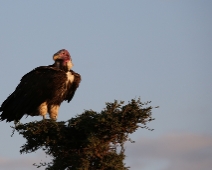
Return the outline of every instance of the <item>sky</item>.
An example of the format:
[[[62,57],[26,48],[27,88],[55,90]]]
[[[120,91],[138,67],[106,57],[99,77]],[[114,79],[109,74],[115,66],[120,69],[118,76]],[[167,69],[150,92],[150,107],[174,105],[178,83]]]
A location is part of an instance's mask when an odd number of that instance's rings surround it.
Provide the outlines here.
[[[67,120],[86,110],[91,109],[100,112],[105,106],[105,102],[112,102],[116,100],[122,100],[126,103],[132,99],[140,97],[142,102],[152,101],[151,105],[160,107],[153,110],[152,116],[156,119],[147,125],[155,131],[140,129],[130,136],[136,143],[126,143],[126,165],[131,167],[131,170],[176,170],[180,169],[187,170],[212,170],[212,109],[211,105],[212,97],[212,66],[212,0],[137,0],[129,1],[125,0],[107,1],[70,1],[66,0],[60,1],[25,1],[0,0],[0,104],[12,93],[24,74],[39,66],[49,65],[53,63],[52,55],[59,50],[65,48],[70,52],[74,65],[73,70],[82,75],[82,81],[71,103],[62,103],[59,113],[58,121]],[[19,170],[38,169],[31,164],[49,160],[41,150],[35,153],[20,155],[19,151],[25,140],[16,132],[11,138],[13,122],[9,123],[0,122],[0,169]],[[21,118],[21,123],[43,119],[40,117]]]

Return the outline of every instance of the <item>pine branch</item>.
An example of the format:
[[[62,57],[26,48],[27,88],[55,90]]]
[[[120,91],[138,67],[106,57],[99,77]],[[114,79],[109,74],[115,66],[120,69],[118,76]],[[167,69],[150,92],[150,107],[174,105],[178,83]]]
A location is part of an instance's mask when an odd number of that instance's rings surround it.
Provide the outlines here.
[[[99,113],[91,110],[85,110],[82,114],[70,119],[66,122],[57,122],[50,120],[37,121],[24,124],[21,124],[13,128],[16,130],[26,139],[26,143],[21,148],[20,153],[30,153],[40,149],[44,150],[46,154],[51,156],[54,159],[49,163],[41,163],[36,167],[47,166],[46,170],[62,170],[66,169],[73,170],[125,170],[129,169],[123,162],[125,158],[124,149],[124,143],[127,141],[132,141],[129,138],[129,134],[133,133],[139,128],[144,128],[151,130],[145,125],[149,122],[153,120],[152,115],[152,111],[153,107],[147,105],[151,102],[142,103],[139,98],[138,100],[133,99],[125,105],[123,101],[119,102],[115,101],[112,103],[106,103],[106,108]]]

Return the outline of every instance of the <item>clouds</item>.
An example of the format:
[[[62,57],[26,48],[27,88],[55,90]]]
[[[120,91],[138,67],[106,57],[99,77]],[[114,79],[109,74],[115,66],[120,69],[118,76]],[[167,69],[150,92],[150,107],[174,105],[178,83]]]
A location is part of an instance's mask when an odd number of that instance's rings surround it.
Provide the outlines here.
[[[33,166],[34,162],[35,164],[39,164],[41,162],[45,162],[45,161],[49,162],[48,158],[45,157],[44,153],[38,152],[37,154],[33,153],[29,154],[21,155],[17,158],[4,158],[1,154],[0,157],[0,169],[14,170],[37,170],[36,166]],[[40,170],[44,170],[46,168],[42,167],[38,169]]]
[[[126,153],[127,157],[126,160],[127,166],[131,166],[130,170],[171,170],[180,170],[178,169],[187,170],[198,170],[202,169],[207,170],[212,170],[212,136],[208,135],[195,134],[187,133],[173,133],[160,136],[156,138],[141,138],[134,143],[133,144],[129,143],[126,144]],[[39,152],[35,154],[20,155],[20,157],[15,159],[4,158],[1,154],[0,157],[0,169],[14,170],[13,169],[19,170],[38,169],[31,164],[45,161],[49,161],[49,159],[45,157],[44,153]],[[45,168],[41,167],[40,170],[42,170]]]
[[[32,170],[37,168],[35,167],[33,167],[32,164],[36,161],[32,162],[34,161],[30,159],[21,159],[23,158],[18,159],[10,160],[12,159],[5,160],[4,158],[0,158],[0,169],[6,169],[10,170],[15,169],[19,170],[24,169],[22,170],[32,169]]]
[[[157,168],[155,164],[154,170],[171,170],[169,169],[176,170],[182,169],[191,170],[201,170],[199,169],[210,170],[212,167],[212,136],[192,134],[186,133],[172,133],[174,134],[169,134],[155,138],[142,138],[134,144],[126,144],[127,150],[126,149],[127,160],[127,164],[131,166],[131,170],[135,170],[143,166],[149,170],[151,165],[157,162],[161,165]]]

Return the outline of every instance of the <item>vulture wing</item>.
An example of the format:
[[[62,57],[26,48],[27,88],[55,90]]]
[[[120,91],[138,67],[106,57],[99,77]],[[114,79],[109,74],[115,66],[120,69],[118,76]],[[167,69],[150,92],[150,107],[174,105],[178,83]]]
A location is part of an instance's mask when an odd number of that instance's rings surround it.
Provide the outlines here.
[[[68,87],[67,95],[66,96],[65,101],[66,99],[69,103],[71,101],[74,95],[77,88],[78,88],[81,81],[81,77],[80,74],[77,73],[72,70],[70,70],[71,74],[74,75],[74,80],[71,84],[67,85],[71,87]]]
[[[35,113],[37,109],[40,104],[46,101],[53,102],[58,102],[57,100],[61,99],[62,98],[61,94],[64,94],[64,90],[66,89],[66,85],[67,77],[65,72],[59,69],[51,67],[46,66],[43,66],[36,68],[30,72],[23,76],[19,84],[16,88],[14,92],[3,102],[0,108],[0,110],[2,113],[0,116],[0,120],[12,121],[14,120],[18,121],[22,118],[24,114],[26,114],[34,116],[33,114]]]

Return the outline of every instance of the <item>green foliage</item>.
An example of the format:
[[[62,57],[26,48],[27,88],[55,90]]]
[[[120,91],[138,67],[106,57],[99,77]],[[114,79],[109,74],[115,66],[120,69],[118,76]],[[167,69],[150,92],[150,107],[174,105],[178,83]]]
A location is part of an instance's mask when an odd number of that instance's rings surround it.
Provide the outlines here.
[[[26,143],[21,148],[20,153],[28,153],[33,152],[41,148],[45,151],[45,153],[53,158],[51,163],[42,163],[37,167],[46,166],[46,170],[65,170],[63,169],[72,170],[125,170],[130,169],[122,162],[125,158],[124,149],[124,143],[129,140],[129,134],[133,133],[140,127],[149,129],[145,124],[153,120],[151,116],[152,107],[146,106],[151,102],[144,103],[140,102],[140,99],[136,100],[133,99],[124,106],[124,102],[106,103],[106,108],[99,113],[91,110],[87,110],[66,122],[58,122],[47,120],[32,122],[25,124],[20,124],[14,128],[26,139]]]

